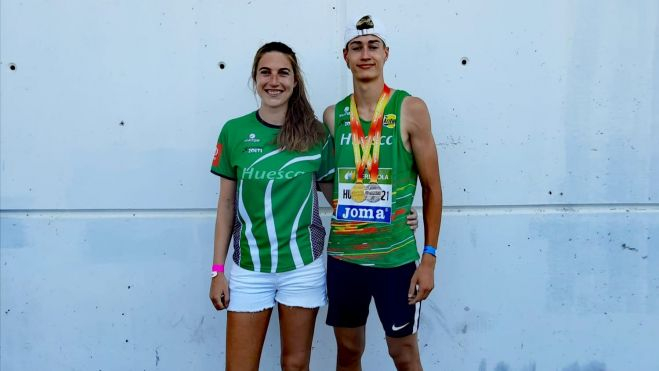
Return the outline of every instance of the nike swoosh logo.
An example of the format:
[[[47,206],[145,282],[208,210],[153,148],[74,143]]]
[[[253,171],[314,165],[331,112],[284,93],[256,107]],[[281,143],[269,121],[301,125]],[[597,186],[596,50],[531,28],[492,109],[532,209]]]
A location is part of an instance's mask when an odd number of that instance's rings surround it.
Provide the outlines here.
[[[408,322],[401,326],[396,326],[394,325],[396,324],[392,325],[392,331],[397,331],[405,327],[410,323]]]

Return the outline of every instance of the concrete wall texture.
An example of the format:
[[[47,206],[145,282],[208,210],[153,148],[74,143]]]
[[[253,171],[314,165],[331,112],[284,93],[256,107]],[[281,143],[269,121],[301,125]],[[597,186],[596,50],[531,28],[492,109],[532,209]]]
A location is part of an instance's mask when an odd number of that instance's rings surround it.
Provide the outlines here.
[[[441,166],[445,204],[435,291],[423,305],[419,342],[426,370],[507,371],[659,371],[659,32],[659,4],[656,0],[549,1],[527,0],[356,1],[338,0],[301,1],[3,0],[0,4],[1,169],[0,254],[0,370],[211,370],[223,368],[225,313],[215,311],[207,298],[218,178],[208,173],[217,135],[224,121],[255,109],[258,104],[247,83],[253,53],[264,41],[283,40],[295,48],[305,71],[312,102],[317,113],[351,91],[350,76],[340,54],[343,26],[353,16],[373,11],[389,25],[391,53],[385,71],[388,83],[424,98],[430,108]],[[311,363],[314,370],[332,370],[336,345],[320,311]],[[365,370],[392,370],[377,317],[370,316]],[[278,369],[278,327],[272,322],[262,358],[263,370]],[[330,211],[324,203],[324,220],[327,224]]]

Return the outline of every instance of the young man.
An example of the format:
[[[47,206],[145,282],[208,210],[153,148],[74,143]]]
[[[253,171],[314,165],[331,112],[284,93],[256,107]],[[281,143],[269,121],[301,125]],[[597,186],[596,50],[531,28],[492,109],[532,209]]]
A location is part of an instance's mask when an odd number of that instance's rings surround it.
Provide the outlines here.
[[[329,303],[327,324],[334,327],[338,349],[337,370],[361,370],[361,359],[365,346],[365,328],[370,302],[373,298],[386,335],[387,348],[398,370],[421,370],[416,332],[418,328],[421,301],[427,298],[434,286],[435,251],[438,241],[442,208],[442,198],[436,147],[432,134],[429,113],[424,101],[403,91],[389,88],[384,82],[383,69],[389,53],[382,22],[370,16],[364,16],[349,25],[345,35],[344,59],[352,73],[354,93],[326,109],[323,117],[334,137],[337,167],[332,194],[334,211],[328,248],[328,293]],[[418,178],[422,187],[425,248],[417,267],[419,256],[413,231],[406,227],[406,216],[411,208]]]

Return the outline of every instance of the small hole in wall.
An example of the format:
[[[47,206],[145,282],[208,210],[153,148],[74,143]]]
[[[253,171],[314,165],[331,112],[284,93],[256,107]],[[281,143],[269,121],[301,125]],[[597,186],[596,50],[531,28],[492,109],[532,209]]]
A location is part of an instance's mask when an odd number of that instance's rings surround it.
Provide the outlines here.
[[[219,62],[218,65],[221,70],[225,69],[226,65],[225,62]]]
[[[9,65],[9,69],[13,71],[16,70],[16,65],[14,63],[10,63]]]
[[[463,57],[461,60],[461,64],[464,66],[466,66],[468,64],[469,60],[467,57]]]

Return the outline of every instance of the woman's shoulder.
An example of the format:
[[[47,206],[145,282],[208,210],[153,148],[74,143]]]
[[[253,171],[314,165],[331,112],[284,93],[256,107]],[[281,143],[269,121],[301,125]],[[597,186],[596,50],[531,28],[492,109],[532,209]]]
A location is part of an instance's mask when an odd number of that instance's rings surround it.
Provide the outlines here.
[[[254,123],[257,122],[256,113],[252,112],[245,115],[238,117],[232,118],[225,122],[220,131],[225,135],[229,135],[229,133],[237,134],[246,130],[248,131],[254,128]]]
[[[244,125],[247,123],[252,122],[256,120],[256,111],[254,111],[241,116],[230,119],[225,123],[225,127],[228,126],[239,126]]]

